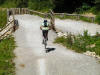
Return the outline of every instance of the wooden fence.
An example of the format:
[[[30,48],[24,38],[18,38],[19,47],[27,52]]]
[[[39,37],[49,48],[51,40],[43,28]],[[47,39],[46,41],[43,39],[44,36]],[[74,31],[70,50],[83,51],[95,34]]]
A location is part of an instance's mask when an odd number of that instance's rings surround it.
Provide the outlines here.
[[[41,16],[45,18],[49,17],[50,19],[51,26],[54,31],[56,31],[55,26],[55,17],[56,15],[64,17],[65,16],[73,16],[77,18],[79,21],[80,17],[85,17],[91,19],[92,22],[94,22],[95,18],[94,16],[92,17],[82,15],[78,14],[74,14],[62,13],[55,13],[51,10],[47,13],[38,12],[38,11],[31,10],[27,8],[11,8],[9,9],[5,8],[2,10],[7,10],[7,22],[9,22],[7,25],[0,30],[0,39],[8,32],[11,30],[12,32],[15,28],[15,24],[14,21],[15,23],[14,15],[18,15],[19,13],[19,15],[24,14],[36,14]],[[10,23],[9,21],[9,17],[12,16],[13,16],[13,19]],[[13,25],[10,27],[8,26]],[[1,10],[1,9],[0,8],[0,10]],[[9,29],[6,29],[7,28]]]
[[[10,35],[14,30],[15,32],[14,27],[15,29],[15,24],[14,13],[13,15],[9,15],[9,9],[7,9],[7,23],[0,31],[0,40],[4,39],[5,38]],[[10,19],[9,21],[9,17],[12,17],[11,21]]]
[[[87,18],[91,20],[91,22],[94,22],[95,20],[95,16],[88,16],[80,14],[75,14],[63,13],[54,13],[55,16],[61,16],[63,18],[65,16],[71,16],[76,17],[77,20],[80,20],[81,17],[83,17]]]
[[[54,25],[55,22],[54,22],[54,13],[50,10],[50,13],[42,13],[42,12],[38,12],[38,11],[31,10],[26,8],[10,8],[10,9],[6,9],[7,10],[7,23],[6,26],[2,28],[0,31],[0,40],[7,36],[7,33],[11,34],[12,31],[15,31],[16,28],[16,26],[15,26],[15,22],[16,21],[14,17],[14,15],[18,15],[18,14],[21,15],[21,14],[38,14],[38,15],[41,15],[44,16],[46,19],[48,16],[50,16],[50,22],[53,30],[55,30],[55,26]],[[9,18],[10,16],[13,16],[13,20],[9,22]],[[9,32],[10,32],[10,33]]]
[[[7,27],[3,29],[0,33],[0,40],[1,40],[6,37],[8,36],[6,35],[8,35],[12,32],[13,26],[10,25],[14,22],[12,21],[9,23],[8,23]]]
[[[14,20],[13,20],[6,25],[8,26],[6,26],[1,30],[0,31],[0,40],[1,40],[11,34],[13,30],[13,26]]]
[[[31,10],[27,8],[10,8],[10,9],[6,11],[8,11],[8,15],[7,13],[8,17],[11,15],[16,15],[20,14],[18,15],[25,14],[36,14],[41,16],[45,18],[46,18],[50,17],[50,21],[52,29],[55,30],[55,23],[54,14],[52,10],[49,11],[49,13],[44,13],[33,10]]]
[[[51,9],[48,13],[44,13],[33,10],[31,10],[27,8],[11,8],[10,11],[13,11],[11,12],[15,14],[13,15],[20,14],[35,14],[39,15],[43,17],[44,15],[44,18],[48,16],[49,16],[51,25],[53,30],[55,30],[55,16],[58,15],[56,16],[61,16],[63,18],[65,16],[67,16],[72,17],[70,16],[77,18],[75,19],[79,20],[83,17],[87,18],[88,19],[92,22],[96,21],[95,20],[95,16],[88,16],[79,14],[75,14],[63,13],[54,13]]]

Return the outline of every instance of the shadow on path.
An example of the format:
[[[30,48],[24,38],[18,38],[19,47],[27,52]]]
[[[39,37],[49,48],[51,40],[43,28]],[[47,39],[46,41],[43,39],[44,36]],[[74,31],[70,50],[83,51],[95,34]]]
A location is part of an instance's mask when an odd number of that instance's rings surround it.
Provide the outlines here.
[[[48,53],[55,50],[57,48],[46,48],[46,53]]]

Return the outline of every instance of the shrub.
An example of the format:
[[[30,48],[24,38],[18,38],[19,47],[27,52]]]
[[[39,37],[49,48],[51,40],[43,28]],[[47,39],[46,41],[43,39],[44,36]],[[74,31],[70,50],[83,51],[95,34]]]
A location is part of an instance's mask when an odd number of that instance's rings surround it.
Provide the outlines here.
[[[87,11],[92,7],[86,3],[83,3],[81,7],[80,8],[76,8],[76,12],[79,13],[83,13]]]
[[[66,39],[67,46],[68,45],[71,47],[73,43],[72,35],[73,34],[69,33]]]
[[[95,20],[99,25],[100,23],[100,13],[96,16],[96,20]]]
[[[75,36],[73,35],[74,36],[73,38],[71,34],[68,34],[67,38],[62,37],[56,38],[55,42],[56,41],[55,43],[59,43],[67,47],[68,48],[72,49],[77,52],[84,52],[89,51],[94,52],[98,55],[100,55],[100,36],[97,35],[100,35],[97,31],[97,34],[95,36],[91,36],[89,35],[87,30],[83,32],[85,33],[82,35]]]
[[[48,10],[53,8],[54,6],[53,2],[49,1],[51,0],[45,1],[41,1],[37,0],[39,1],[29,1],[28,4],[28,8],[40,11],[48,11]]]
[[[5,0],[3,4],[0,5],[0,7],[5,8],[16,8],[16,2],[13,0]]]

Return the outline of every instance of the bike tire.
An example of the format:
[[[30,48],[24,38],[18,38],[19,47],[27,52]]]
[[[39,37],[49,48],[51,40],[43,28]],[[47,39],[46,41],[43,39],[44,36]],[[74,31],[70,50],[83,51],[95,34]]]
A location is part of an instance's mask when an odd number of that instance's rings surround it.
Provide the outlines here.
[[[46,38],[44,42],[45,48],[46,50],[47,43]]]

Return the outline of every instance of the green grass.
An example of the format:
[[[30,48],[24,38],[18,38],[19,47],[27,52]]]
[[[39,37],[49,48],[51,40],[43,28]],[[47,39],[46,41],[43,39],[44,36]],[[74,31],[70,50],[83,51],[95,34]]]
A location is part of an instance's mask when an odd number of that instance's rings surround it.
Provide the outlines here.
[[[7,11],[5,10],[0,10],[0,28],[2,28],[6,25],[7,21]]]
[[[93,21],[89,18],[87,18],[82,16],[81,15],[80,20],[87,22],[91,22],[90,23]]]
[[[81,16],[80,19],[77,18],[77,16],[66,16],[68,15],[60,16],[56,15],[55,17],[63,20],[63,19],[67,19],[78,20],[85,21],[86,22],[90,22],[91,24],[92,20],[90,18],[84,17]]]
[[[17,5],[16,2],[12,1],[5,1],[4,3],[0,5],[1,8],[16,8]]]
[[[13,62],[14,56],[15,58],[13,51],[15,48],[15,44],[14,37],[10,36],[10,37],[5,39],[0,42],[0,75],[15,75],[15,67],[13,66],[15,66]]]
[[[58,43],[63,45],[68,48],[80,53],[80,52],[84,52],[89,51],[94,52],[98,55],[100,55],[100,34],[97,33],[95,36],[90,36],[87,31],[84,31],[84,35],[83,36],[81,35],[75,36],[74,34],[73,36],[69,34],[67,37],[68,38],[60,37],[56,38],[54,42],[54,43]],[[94,47],[90,47],[93,45],[96,45]]]
[[[75,16],[67,16],[65,15],[61,16],[57,15],[55,17],[63,20],[64,19],[72,19],[77,20],[77,17]]]

